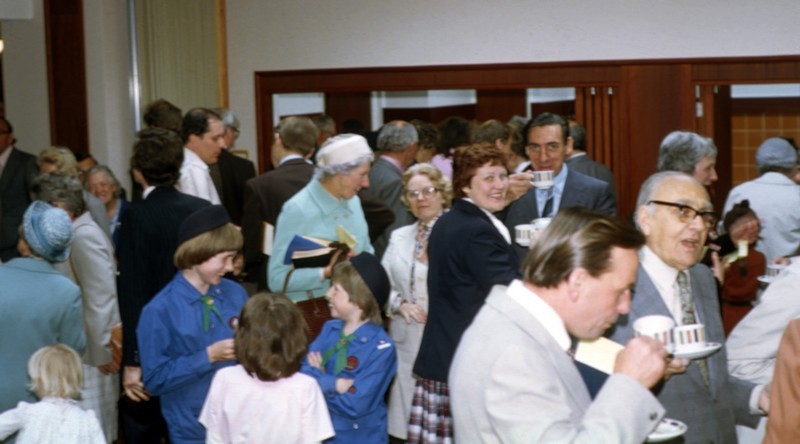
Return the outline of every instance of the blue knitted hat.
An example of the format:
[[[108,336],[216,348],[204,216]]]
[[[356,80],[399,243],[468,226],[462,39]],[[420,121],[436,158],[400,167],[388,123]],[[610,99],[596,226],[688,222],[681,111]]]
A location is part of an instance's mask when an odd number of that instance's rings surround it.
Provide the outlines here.
[[[67,260],[73,236],[72,223],[68,215],[64,210],[54,207],[43,201],[34,201],[25,212],[23,218],[23,231],[25,240],[34,253],[50,262],[63,262]]]

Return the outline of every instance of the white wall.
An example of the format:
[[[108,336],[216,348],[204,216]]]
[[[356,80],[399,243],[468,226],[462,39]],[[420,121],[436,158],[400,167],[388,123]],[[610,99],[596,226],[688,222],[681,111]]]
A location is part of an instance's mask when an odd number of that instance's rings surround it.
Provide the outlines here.
[[[250,149],[254,157],[256,143],[254,87],[254,71],[350,67],[429,65],[630,59],[762,56],[800,54],[799,0],[676,0],[668,1],[654,0],[565,0],[558,2],[523,0],[411,0],[403,3],[377,0],[298,0],[292,1],[226,0],[230,108],[240,117],[243,132],[236,146]],[[90,139],[94,156],[111,164],[121,176],[130,152],[129,128],[133,125],[129,109],[127,62],[126,0],[84,0],[87,77],[89,91]],[[3,62],[7,114],[14,124],[20,148],[34,152],[50,144],[44,29],[41,0],[33,1],[33,20],[3,21],[2,30],[6,46]]]
[[[126,187],[130,185],[128,178],[129,161],[133,137],[132,107],[129,92],[129,52],[127,0],[83,0],[85,52],[86,56],[90,151],[99,162],[109,165]],[[5,48],[3,60],[5,107],[8,118],[13,124],[19,148],[35,154],[51,144],[45,34],[43,14],[43,0],[33,0],[33,20],[2,21],[2,29]]]
[[[45,44],[45,31],[43,15],[43,0],[35,0],[33,4],[33,20],[22,20],[2,21],[2,31],[4,43],[3,64],[3,78],[6,115],[13,125],[18,148],[25,151],[36,154],[44,148],[50,145],[49,104]]]
[[[130,190],[130,179],[129,174],[131,149],[134,141],[134,120],[129,80],[130,72],[130,41],[128,31],[127,0],[84,0],[84,26],[86,50],[87,82],[87,99],[89,111],[89,136],[91,153],[100,163],[109,166],[126,188]]]
[[[254,88],[254,71],[323,68],[534,62],[557,61],[786,55],[800,53],[800,0],[766,0],[759,2],[747,0],[640,0],[566,0],[555,2],[527,0],[413,0],[402,2],[367,0],[297,0],[290,2],[265,2],[257,0],[228,0],[227,18],[231,107],[242,121],[242,134],[237,146],[256,147]]]

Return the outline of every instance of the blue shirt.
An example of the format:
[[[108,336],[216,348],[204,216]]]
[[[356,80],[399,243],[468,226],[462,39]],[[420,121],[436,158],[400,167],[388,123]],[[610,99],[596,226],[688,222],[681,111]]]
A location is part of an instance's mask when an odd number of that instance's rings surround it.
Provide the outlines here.
[[[553,187],[549,189],[536,189],[537,213],[542,217],[546,217],[543,213],[546,202],[549,196],[552,195],[553,199],[552,206],[552,216],[555,216],[558,212],[568,173],[568,166],[563,162],[561,170],[553,179]]]
[[[206,348],[217,341],[233,338],[233,328],[247,299],[246,291],[237,283],[223,278],[219,285],[209,287],[208,294],[213,296],[215,305],[222,316],[222,322],[213,312],[209,312],[209,330],[204,332],[203,321],[204,304],[200,299],[203,295],[179,273],[144,307],[137,328],[141,365],[145,387],[151,394],[161,397],[161,409],[168,426],[171,443],[205,443],[206,433],[198,418],[214,375],[219,369],[236,364],[236,360],[210,363]]]
[[[388,441],[387,420],[387,408],[384,400],[384,396],[397,370],[397,358],[394,344],[381,326],[368,322],[355,330],[355,336],[348,345],[347,354],[347,366],[338,374],[334,373],[336,358],[335,353],[326,363],[324,372],[309,365],[307,359],[303,363],[302,372],[316,378],[324,394],[336,434],[331,443],[379,443]],[[335,319],[325,323],[321,333],[309,347],[309,351],[315,351],[323,354],[339,341],[344,324],[343,320]],[[353,385],[347,393],[339,394],[336,390],[336,378],[354,379]]]

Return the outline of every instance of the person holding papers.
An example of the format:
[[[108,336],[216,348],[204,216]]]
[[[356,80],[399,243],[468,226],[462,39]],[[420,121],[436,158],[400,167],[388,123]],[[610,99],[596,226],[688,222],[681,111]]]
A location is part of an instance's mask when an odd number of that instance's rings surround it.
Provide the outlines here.
[[[301,190],[285,203],[277,220],[272,252],[268,266],[269,287],[274,292],[285,292],[292,300],[299,301],[324,295],[330,286],[329,280],[332,266],[342,254],[335,255],[325,267],[312,267],[294,268],[290,260],[286,261],[287,249],[296,235],[306,236],[330,242],[348,240],[350,245],[350,255],[374,251],[369,239],[367,224],[357,192],[369,186],[368,175],[373,154],[366,141],[361,135],[343,134],[328,139],[317,153],[317,166],[312,180]]]

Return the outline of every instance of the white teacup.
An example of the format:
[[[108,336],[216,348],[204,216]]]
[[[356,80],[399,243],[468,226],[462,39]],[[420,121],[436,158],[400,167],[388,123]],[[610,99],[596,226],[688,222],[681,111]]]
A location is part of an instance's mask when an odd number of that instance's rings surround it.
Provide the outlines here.
[[[644,316],[636,320],[633,325],[634,331],[636,336],[652,337],[663,344],[666,350],[670,353],[674,351],[675,345],[673,334],[673,330],[675,323],[673,319],[667,316],[659,315]]]
[[[786,264],[768,264],[766,269],[766,273],[767,277],[772,278],[770,279],[775,278],[786,268]]]
[[[686,325],[678,326],[673,329],[673,335],[675,346],[675,353],[681,353],[692,352],[702,350],[707,347],[704,326],[703,324],[688,324]]]
[[[515,240],[520,246],[527,247],[531,244],[531,240],[533,236],[535,229],[534,224],[521,224],[515,226]]]
[[[539,189],[548,189],[553,187],[554,183],[553,174],[553,170],[536,170],[532,172],[533,174],[533,181],[532,179],[533,186]]]

